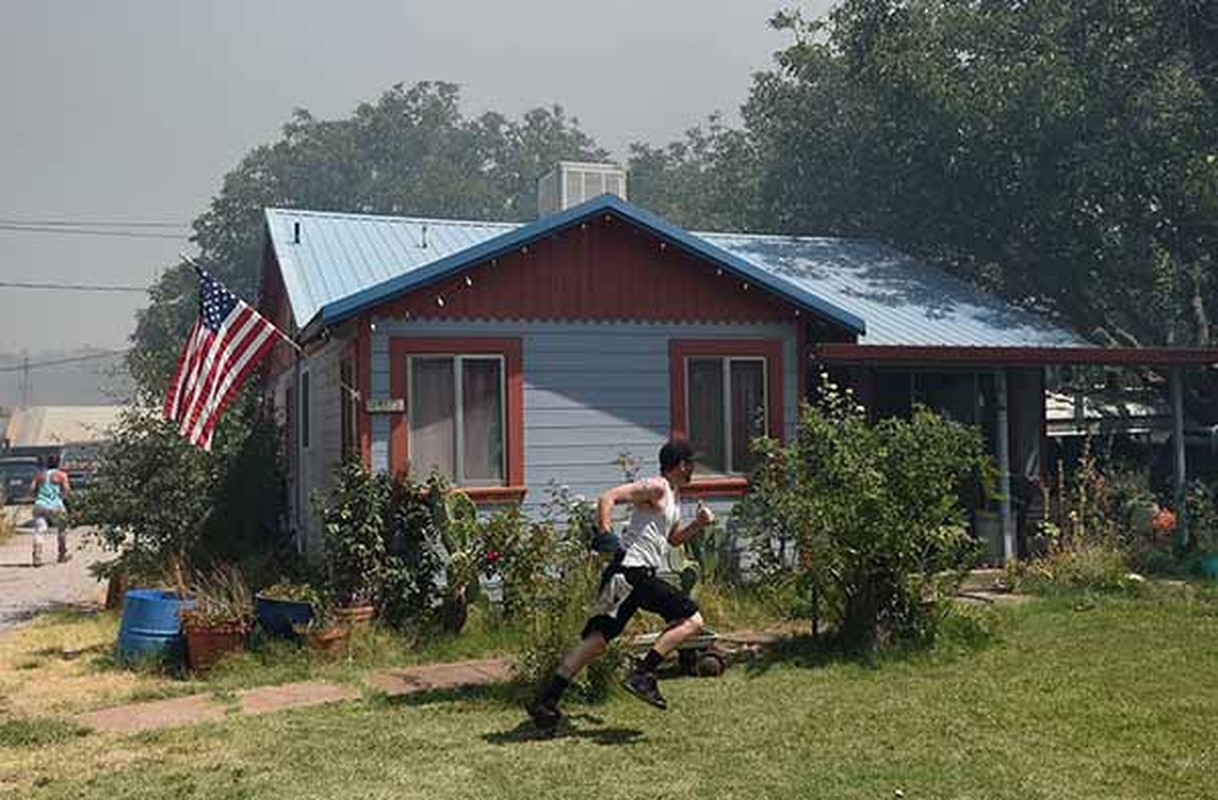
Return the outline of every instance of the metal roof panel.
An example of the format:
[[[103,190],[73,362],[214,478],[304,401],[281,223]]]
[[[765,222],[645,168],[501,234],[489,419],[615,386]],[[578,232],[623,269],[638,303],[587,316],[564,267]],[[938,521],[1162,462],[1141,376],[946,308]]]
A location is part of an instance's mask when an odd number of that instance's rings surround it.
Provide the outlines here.
[[[720,264],[784,296],[796,304],[818,311],[859,332],[860,344],[917,346],[1084,347],[1090,343],[1050,320],[1022,310],[936,268],[878,243],[860,240],[725,233],[689,233],[644,210],[610,195],[603,196],[529,224],[379,216],[271,208],[266,210],[267,229],[279,261],[295,320],[301,328],[319,316],[326,325],[466,266],[601,211],[611,211],[696,254]],[[300,242],[293,242],[294,224],[300,223]]]

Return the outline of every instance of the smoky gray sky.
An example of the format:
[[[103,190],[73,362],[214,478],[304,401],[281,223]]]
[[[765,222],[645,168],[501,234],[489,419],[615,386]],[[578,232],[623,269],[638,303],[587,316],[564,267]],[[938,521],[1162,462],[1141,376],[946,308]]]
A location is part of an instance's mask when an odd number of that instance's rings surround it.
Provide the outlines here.
[[[735,125],[754,72],[767,68],[788,39],[765,24],[777,7],[801,6],[810,17],[825,12],[829,0],[790,4],[775,0],[621,0],[597,3],[562,0],[491,2],[384,0],[339,3],[308,0],[247,2],[156,0],[5,0],[0,23],[0,228],[0,281],[149,285],[188,245],[189,223],[218,191],[222,177],[250,148],[275,140],[293,108],[303,107],[323,118],[343,117],[396,82],[439,80],[460,83],[467,115],[493,109],[514,116],[539,105],[560,104],[600,143],[622,158],[630,141],[666,144],[717,110]],[[34,291],[0,286],[0,353],[125,346],[145,295]],[[12,222],[167,222],[171,226],[146,229],[165,239],[12,231]]]

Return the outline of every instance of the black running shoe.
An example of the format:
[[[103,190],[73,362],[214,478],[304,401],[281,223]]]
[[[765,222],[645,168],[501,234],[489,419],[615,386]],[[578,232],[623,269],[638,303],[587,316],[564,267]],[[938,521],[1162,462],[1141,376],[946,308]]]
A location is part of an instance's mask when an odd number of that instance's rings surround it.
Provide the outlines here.
[[[538,729],[546,733],[551,733],[556,730],[564,718],[563,712],[553,703],[537,698],[526,704],[526,711]]]
[[[623,682],[624,688],[635,696],[655,707],[663,710],[667,708],[666,701],[659,691],[655,674],[638,669],[634,669],[626,677]]]

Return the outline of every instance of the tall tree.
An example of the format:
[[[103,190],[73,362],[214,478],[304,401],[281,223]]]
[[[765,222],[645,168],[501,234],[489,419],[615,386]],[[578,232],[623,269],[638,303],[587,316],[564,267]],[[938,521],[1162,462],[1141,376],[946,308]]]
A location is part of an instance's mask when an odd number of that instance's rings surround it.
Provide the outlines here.
[[[719,115],[711,115],[705,124],[688,129],[683,139],[658,148],[642,142],[630,145],[629,168],[629,192],[632,200],[684,227],[706,230],[749,231],[759,220],[757,204],[759,165],[751,139],[745,132],[727,127]]]
[[[811,23],[794,14],[778,15],[773,24],[792,33],[795,42],[779,54],[777,68],[758,77],[743,113],[761,164],[760,215],[779,230],[877,236],[940,263],[1029,307],[1063,316],[1086,334],[1120,344],[1210,344],[1218,293],[1213,260],[1218,238],[1218,131],[1214,87],[1214,3],[1164,0],[1040,0],[1020,3],[970,0],[846,0],[825,18]]]
[[[361,104],[350,118],[322,121],[299,109],[284,127],[281,140],[255,148],[223,180],[221,191],[193,224],[201,261],[233,290],[248,299],[258,290],[263,234],[262,209],[272,206],[353,212],[519,221],[535,215],[535,181],[558,160],[601,160],[607,155],[559,106],[530,110],[517,120],[492,111],[468,120],[460,111],[457,85],[425,82],[409,87],[395,85],[375,102]],[[139,386],[152,398],[164,392],[180,344],[194,316],[197,282],[188,266],[182,264],[166,272],[151,291],[151,305],[139,314],[130,363]]]

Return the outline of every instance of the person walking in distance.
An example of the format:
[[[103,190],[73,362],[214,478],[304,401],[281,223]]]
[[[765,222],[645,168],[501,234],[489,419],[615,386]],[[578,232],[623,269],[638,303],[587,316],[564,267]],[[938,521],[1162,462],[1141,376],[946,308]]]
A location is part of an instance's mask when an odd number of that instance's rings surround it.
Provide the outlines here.
[[[657,687],[656,670],[665,657],[689,637],[699,632],[704,622],[693,599],[657,576],[657,571],[667,562],[668,548],[683,545],[715,521],[711,510],[699,502],[694,520],[681,526],[678,492],[690,482],[694,471],[694,454],[687,441],[672,438],[659,451],[660,476],[620,485],[601,493],[597,503],[598,542],[613,541],[612,512],[616,503],[630,503],[632,515],[613,559],[602,574],[597,601],[581,635],[581,642],[563,657],[553,675],[541,686],[526,708],[534,722],[542,731],[553,731],[563,718],[558,701],[580,670],[607,651],[608,643],[620,634],[633,614],[639,609],[660,615],[668,625],[648,652],[627,675],[622,685],[633,695],[663,710],[668,705]]]
[[[46,532],[50,523],[55,523],[57,530],[58,560],[61,564],[71,559],[67,549],[66,526],[66,511],[64,499],[71,491],[71,485],[67,473],[59,469],[59,454],[53,453],[47,456],[45,468],[36,475],[31,486],[35,498],[33,510],[34,524],[32,564],[37,567],[42,565],[42,534]]]

